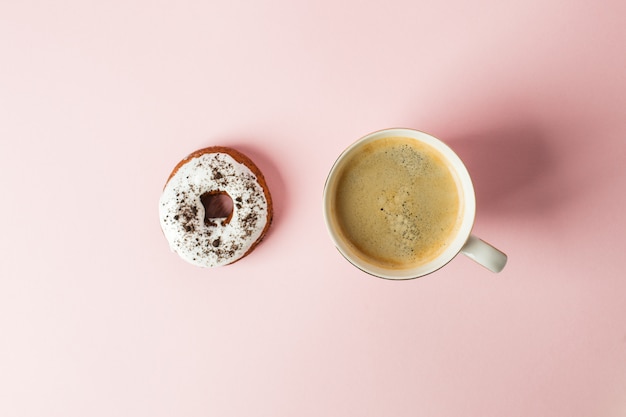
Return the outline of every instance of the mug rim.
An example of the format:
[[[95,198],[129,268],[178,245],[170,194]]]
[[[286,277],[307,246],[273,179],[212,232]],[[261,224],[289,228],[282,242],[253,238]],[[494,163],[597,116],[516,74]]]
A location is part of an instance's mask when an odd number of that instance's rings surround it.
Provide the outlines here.
[[[461,159],[449,146],[439,139],[423,131],[410,128],[397,127],[378,130],[365,135],[355,141],[343,150],[332,165],[325,182],[323,193],[323,213],[327,230],[336,248],[347,261],[365,273],[377,277],[392,280],[404,280],[418,278],[437,271],[456,257],[470,236],[474,225],[476,205],[474,187],[468,171]],[[453,169],[463,196],[463,217],[461,223],[454,239],[439,256],[427,263],[410,268],[400,269],[385,268],[371,263],[354,253],[339,235],[335,225],[331,224],[332,208],[329,186],[332,186],[342,162],[357,148],[366,143],[389,137],[405,137],[417,140],[433,147],[443,156]]]

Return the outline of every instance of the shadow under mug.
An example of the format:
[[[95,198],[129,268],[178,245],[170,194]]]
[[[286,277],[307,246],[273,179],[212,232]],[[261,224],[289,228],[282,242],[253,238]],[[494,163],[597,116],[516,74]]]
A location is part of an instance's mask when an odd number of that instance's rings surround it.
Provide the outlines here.
[[[507,255],[491,245],[471,234],[474,223],[476,207],[475,193],[469,173],[461,160],[446,144],[432,136],[418,130],[402,128],[394,128],[377,131],[363,137],[348,147],[339,157],[331,169],[325,184],[323,196],[323,207],[324,217],[329,234],[340,253],[352,264],[365,272],[378,277],[390,279],[406,279],[417,278],[432,273],[450,262],[457,254],[462,253],[493,272],[501,272],[507,261]],[[350,157],[362,150],[365,145],[382,139],[399,137],[415,140],[433,148],[447,161],[448,165],[454,172],[461,198],[462,212],[460,223],[454,236],[440,254],[427,262],[406,268],[391,268],[382,266],[360,254],[356,247],[341,232],[335,214],[335,198],[340,177]]]

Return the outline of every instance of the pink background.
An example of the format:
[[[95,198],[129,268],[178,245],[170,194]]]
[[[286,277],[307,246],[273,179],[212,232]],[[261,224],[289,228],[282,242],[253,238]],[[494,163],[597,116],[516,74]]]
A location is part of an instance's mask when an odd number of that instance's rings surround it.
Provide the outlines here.
[[[23,1],[0,2],[0,342],[0,416],[308,416],[519,416],[626,416],[626,196],[626,5],[625,1],[502,0],[262,1]],[[436,274],[406,282],[392,282],[367,276],[349,265],[332,246],[322,219],[321,198],[325,177],[337,155],[357,138],[377,129],[398,126],[422,129],[446,141],[464,158],[476,185],[478,205],[475,233],[509,253],[509,264],[502,274],[493,274],[461,256]],[[265,173],[275,200],[275,223],[263,243],[249,257],[232,266],[207,271],[188,265],[171,252],[159,228],[157,205],[162,186],[174,165],[187,153],[208,145],[234,146],[252,157]]]

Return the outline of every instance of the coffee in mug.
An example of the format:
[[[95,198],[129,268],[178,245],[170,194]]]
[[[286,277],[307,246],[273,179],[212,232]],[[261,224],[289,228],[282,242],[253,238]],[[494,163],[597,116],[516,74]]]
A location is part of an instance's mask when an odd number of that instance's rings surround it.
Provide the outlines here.
[[[365,136],[343,152],[331,170],[324,191],[324,211],[326,223],[331,236],[340,252],[354,265],[371,274],[386,278],[401,279],[419,277],[440,268],[461,251],[493,271],[499,272],[506,262],[506,255],[471,235],[475,210],[475,197],[470,177],[458,156],[442,142],[425,133],[410,129],[388,129]]]

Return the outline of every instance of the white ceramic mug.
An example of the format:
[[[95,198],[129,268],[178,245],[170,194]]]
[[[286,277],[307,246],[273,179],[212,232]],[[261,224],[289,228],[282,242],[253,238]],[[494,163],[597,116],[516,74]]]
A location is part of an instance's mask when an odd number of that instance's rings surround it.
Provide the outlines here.
[[[474,223],[476,207],[475,193],[469,173],[461,160],[446,144],[432,136],[417,130],[402,128],[395,128],[374,132],[358,140],[346,149],[339,157],[331,169],[325,184],[323,199],[323,208],[325,221],[331,238],[337,248],[344,257],[356,267],[374,276],[390,279],[407,279],[420,277],[438,270],[452,260],[458,253],[462,253],[493,272],[500,272],[504,267],[507,261],[507,256],[496,248],[471,234]],[[381,139],[397,137],[409,138],[427,145],[435,149],[446,161],[449,168],[454,171],[457,189],[461,193],[460,202],[462,210],[461,218],[455,234],[447,245],[439,255],[425,263],[404,269],[384,267],[359,254],[352,243],[341,233],[334,211],[334,200],[337,190],[339,177],[349,157],[361,151],[365,145],[372,143]]]

